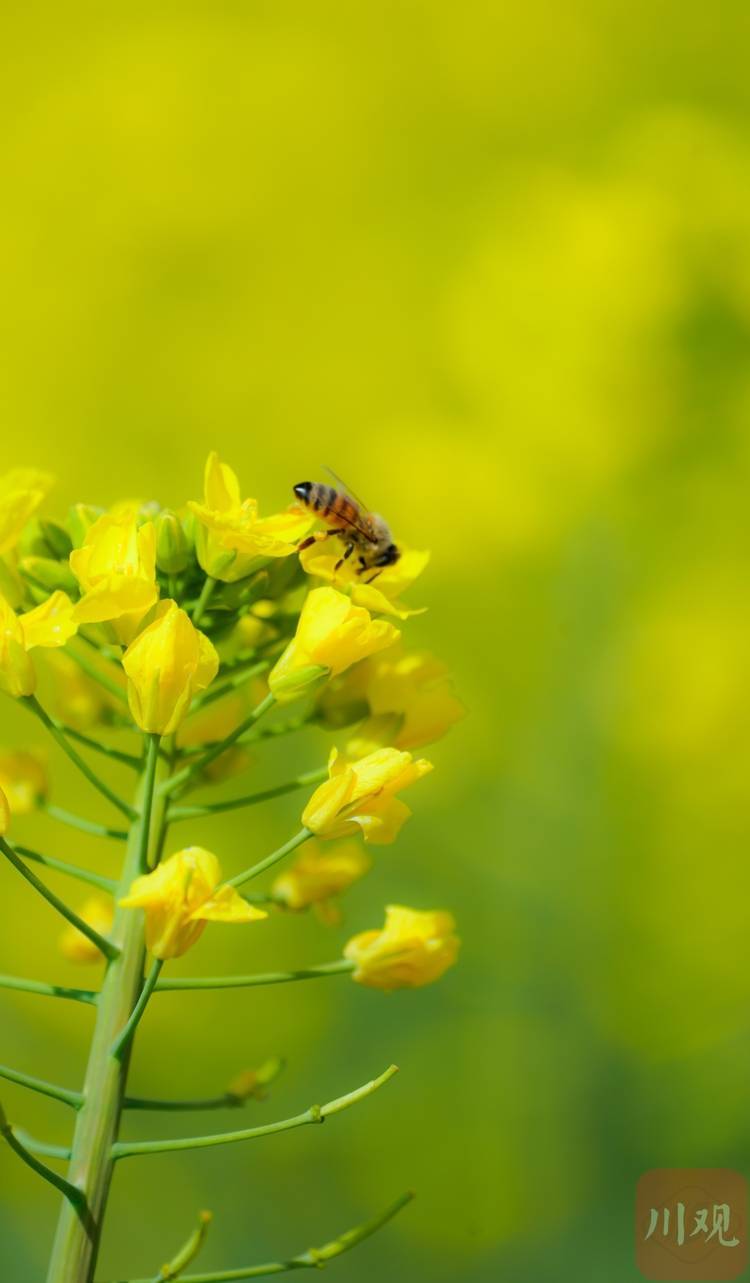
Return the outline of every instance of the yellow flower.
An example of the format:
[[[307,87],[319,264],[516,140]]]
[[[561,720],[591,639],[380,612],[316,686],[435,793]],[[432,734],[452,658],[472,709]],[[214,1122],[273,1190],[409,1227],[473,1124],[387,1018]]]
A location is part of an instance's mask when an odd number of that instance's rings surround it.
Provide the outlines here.
[[[370,715],[347,743],[347,756],[358,758],[385,744],[410,750],[438,740],[465,715],[465,709],[453,691],[446,666],[426,652],[409,652],[395,647],[359,665],[358,679],[367,699]]]
[[[53,479],[49,474],[33,469],[18,468],[10,471],[0,478],[0,555],[7,553],[15,546],[27,522],[37,510],[53,485]]]
[[[25,648],[29,650],[35,647],[55,648],[64,646],[69,639],[76,633],[78,625],[75,616],[75,607],[65,592],[57,589],[41,604],[19,617]]]
[[[432,764],[425,759],[413,760],[410,753],[390,748],[381,748],[357,762],[347,764],[333,748],[329,761],[329,780],[320,785],[309,801],[302,815],[302,824],[320,838],[329,839],[351,835],[359,828],[367,842],[379,845],[392,843],[411,812],[396,794],[432,770]]]
[[[193,696],[208,686],[217,674],[219,659],[217,652],[207,637],[194,627],[186,613],[170,599],[160,604],[153,622],[140,633],[128,648],[121,662],[128,677],[128,698],[133,719],[143,731],[163,735],[173,733],[187,713]]]
[[[48,790],[47,772],[39,755],[32,752],[18,751],[0,752],[0,784],[13,815],[18,816],[26,815],[32,812],[40,800],[44,799]]]
[[[339,589],[350,593],[353,602],[375,613],[390,614],[403,620],[413,615],[423,613],[423,609],[406,608],[399,600],[401,593],[408,589],[424,570],[430,559],[429,552],[406,548],[402,548],[400,559],[392,565],[384,567],[372,584],[363,583],[376,571],[365,572],[362,576],[357,574],[356,556],[348,559],[336,570],[336,566],[341,558],[341,545],[338,540],[328,539],[313,544],[300,552],[300,561],[307,574],[334,584]]]
[[[137,878],[120,904],[129,908],[144,908],[146,916],[146,942],[153,956],[162,960],[183,955],[198,939],[208,922],[243,923],[265,918],[267,914],[246,902],[233,887],[220,884],[221,872],[218,860],[214,854],[200,847],[188,847],[178,852],[161,864],[150,874]]]
[[[297,509],[262,519],[258,517],[256,500],[251,499],[241,500],[237,476],[230,467],[222,462],[216,452],[210,452],[205,466],[203,503],[189,502],[188,507],[197,520],[195,535],[198,561],[208,575],[226,582],[234,582],[247,576],[265,559],[289,556],[297,550],[298,543],[308,532],[312,523],[311,517]]]
[[[354,841],[343,844],[332,853],[323,853],[312,840],[306,844],[303,852],[297,860],[273,882],[271,892],[274,899],[291,911],[300,911],[312,905],[329,900],[342,892],[367,873],[372,862]]]
[[[9,830],[11,818],[11,813],[8,801],[2,789],[0,787],[0,836],[4,836]]]
[[[386,907],[385,925],[381,931],[371,930],[355,935],[345,946],[344,956],[357,964],[353,979],[364,985],[388,991],[406,987],[420,987],[436,980],[456,961],[460,942],[455,933],[455,923],[451,913],[440,911],[423,912],[396,905]]]
[[[34,667],[25,647],[24,636],[20,621],[4,596],[0,596],[0,689],[13,697],[28,696],[34,692],[36,684]]]
[[[84,592],[75,609],[76,619],[81,623],[112,621],[119,640],[125,645],[132,639],[142,618],[157,600],[158,592],[155,577],[155,531],[151,521],[138,525],[138,507],[134,504],[126,504],[98,518],[86,532],[82,546],[70,553],[70,566]]]
[[[91,940],[74,926],[69,925],[61,933],[58,939],[59,950],[68,961],[78,964],[95,964],[102,961],[102,953]],[[77,911],[78,916],[102,936],[107,937],[111,929],[113,920],[113,910],[112,901],[107,897],[97,895],[89,897]]]
[[[308,595],[301,611],[296,633],[269,676],[269,687],[278,700],[293,698],[308,685],[326,673],[334,677],[356,662],[393,644],[400,636],[399,630],[385,620],[373,620],[365,608],[354,605],[349,597],[329,587],[313,589]]]

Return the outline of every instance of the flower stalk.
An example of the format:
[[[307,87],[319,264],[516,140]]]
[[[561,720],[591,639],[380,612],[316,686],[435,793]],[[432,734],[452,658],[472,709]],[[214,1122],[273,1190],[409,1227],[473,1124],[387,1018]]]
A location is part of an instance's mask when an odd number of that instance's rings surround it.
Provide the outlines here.
[[[115,916],[111,937],[119,953],[108,966],[97,1004],[97,1016],[83,1088],[83,1103],[78,1113],[71,1154],[69,1181],[79,1190],[87,1215],[80,1215],[80,1206],[64,1203],[60,1216],[46,1283],[90,1283],[94,1269],[112,1173],[112,1146],[118,1131],[127,1074],[129,1055],[115,1055],[115,1043],[126,1027],[141,992],[145,951],[143,924],[140,916],[119,908]],[[130,829],[120,888],[123,895],[140,872],[145,850],[147,858],[159,848],[167,812],[162,798],[153,796],[160,773],[166,776],[169,767],[157,755],[153,771],[147,762],[136,795],[137,814]]]

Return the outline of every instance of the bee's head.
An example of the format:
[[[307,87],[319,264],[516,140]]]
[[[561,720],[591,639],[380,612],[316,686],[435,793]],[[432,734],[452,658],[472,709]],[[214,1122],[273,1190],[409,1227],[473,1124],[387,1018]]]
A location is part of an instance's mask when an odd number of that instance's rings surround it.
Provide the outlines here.
[[[379,560],[379,564],[385,566],[395,564],[401,558],[401,553],[399,549],[395,544],[391,543],[386,549]]]
[[[303,503],[307,503],[312,489],[313,483],[307,481],[293,486],[293,492],[298,499]]]

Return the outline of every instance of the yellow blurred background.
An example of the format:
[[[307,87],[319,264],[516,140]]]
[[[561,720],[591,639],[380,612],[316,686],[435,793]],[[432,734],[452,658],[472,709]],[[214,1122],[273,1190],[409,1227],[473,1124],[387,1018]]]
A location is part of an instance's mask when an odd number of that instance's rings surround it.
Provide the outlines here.
[[[433,562],[410,596],[430,612],[408,623],[406,636],[448,661],[471,716],[429,753],[438,768],[413,797],[414,819],[348,899],[341,929],[283,917],[251,942],[207,933],[186,972],[302,965],[335,957],[349,933],[376,924],[387,901],[453,908],[465,943],[460,965],[431,990],[383,996],[341,980],[217,995],[163,994],[148,1013],[133,1067],[134,1092],[211,1095],[240,1068],[279,1053],[289,1063],[269,1102],[248,1107],[248,1121],[281,1117],[352,1088],[395,1059],[403,1072],[383,1093],[326,1126],[205,1153],[131,1160],[117,1171],[99,1277],[117,1279],[156,1273],[206,1205],[216,1213],[201,1269],[274,1259],[325,1241],[413,1185],[419,1200],[378,1238],[332,1266],[341,1281],[633,1279],[631,1215],[636,1177],[654,1166],[750,1166],[747,780],[750,767],[750,611],[747,594],[750,379],[750,161],[747,5],[590,2],[348,4],[18,5],[5,11],[2,55],[4,197],[0,205],[2,464],[49,467],[60,480],[47,511],[134,495],[174,504],[198,497],[205,453],[218,448],[267,512],[286,506],[292,485],[331,464]],[[3,1059],[33,1074],[79,1084],[92,1015],[84,1008],[6,992],[0,996]],[[0,1272],[15,1283],[43,1278],[58,1198],[1,1150]],[[8,868],[0,870],[3,917],[0,971],[80,983],[55,952],[56,920]],[[298,798],[195,827],[190,840],[262,856],[294,830]],[[107,845],[34,817],[22,825],[27,844],[111,870]],[[12,1121],[61,1144],[71,1123],[64,1107],[4,1085],[2,1096]],[[52,752],[56,802],[103,819],[109,812]],[[220,1129],[221,1115],[129,1119],[130,1136]],[[272,753],[268,773],[317,765],[313,738]],[[42,743],[36,729],[4,700],[2,744]]]

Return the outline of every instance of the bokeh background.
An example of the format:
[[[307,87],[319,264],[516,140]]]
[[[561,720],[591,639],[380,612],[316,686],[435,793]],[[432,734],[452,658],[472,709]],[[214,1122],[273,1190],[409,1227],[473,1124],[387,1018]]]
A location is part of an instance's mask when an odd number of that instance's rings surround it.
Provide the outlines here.
[[[404,1071],[388,1090],[330,1124],[223,1150],[129,1161],[117,1171],[100,1278],[153,1275],[207,1205],[217,1218],[200,1264],[207,1269],[288,1255],[331,1237],[414,1185],[419,1200],[380,1236],[333,1266],[339,1280],[633,1280],[631,1215],[636,1177],[652,1166],[750,1166],[748,853],[749,683],[750,160],[747,4],[529,0],[525,5],[437,1],[58,6],[43,2],[6,8],[2,49],[3,189],[0,213],[2,465],[41,464],[60,478],[48,511],[135,495],[176,504],[198,495],[205,453],[217,447],[269,512],[286,505],[290,486],[330,463],[391,518],[400,537],[435,554],[411,599],[430,608],[407,632],[450,664],[471,716],[430,752],[438,769],[414,794],[414,820],[349,900],[342,929],[285,918],[247,942],[208,932],[186,970],[302,964],[335,957],[348,933],[375,924],[386,900],[454,909],[465,942],[460,966],[429,991],[384,996],[339,980],[214,996],[163,995],[148,1014],[134,1064],[134,1090],[204,1094],[273,1052],[289,1060],[272,1098],[247,1114],[277,1118],[348,1089],[395,1059]],[[91,1015],[83,1007],[2,993],[2,1058],[38,1075],[80,1082]],[[0,1270],[16,1283],[42,1279],[58,1198],[1,1150]],[[8,870],[1,870],[0,970],[80,981],[56,956],[56,920]],[[232,862],[246,849],[260,855],[293,830],[296,798],[194,832]],[[5,1085],[2,1096],[14,1121],[62,1143],[71,1120],[63,1107]],[[23,822],[24,841],[112,868],[107,846],[37,818]],[[56,801],[105,819],[107,811],[53,754]],[[36,730],[5,700],[2,742],[40,743]],[[164,1134],[184,1123],[162,1116],[129,1122],[130,1135]],[[262,770],[311,764],[312,739]],[[221,1126],[220,1115],[196,1116],[191,1131]]]

